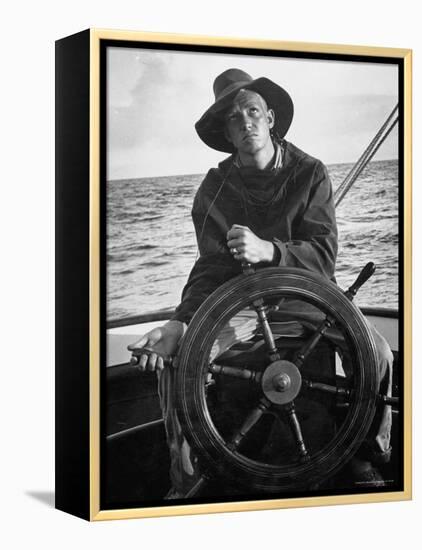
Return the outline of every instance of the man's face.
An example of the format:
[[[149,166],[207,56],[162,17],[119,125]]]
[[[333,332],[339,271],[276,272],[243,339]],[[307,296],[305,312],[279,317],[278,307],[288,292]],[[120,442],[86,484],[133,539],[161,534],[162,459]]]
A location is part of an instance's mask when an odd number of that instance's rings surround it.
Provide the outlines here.
[[[270,139],[270,131],[274,124],[274,114],[272,110],[269,110],[264,99],[258,94],[249,90],[240,90],[234,100],[232,105],[228,110],[225,116],[225,131],[226,137],[240,153],[254,155],[266,146]]]

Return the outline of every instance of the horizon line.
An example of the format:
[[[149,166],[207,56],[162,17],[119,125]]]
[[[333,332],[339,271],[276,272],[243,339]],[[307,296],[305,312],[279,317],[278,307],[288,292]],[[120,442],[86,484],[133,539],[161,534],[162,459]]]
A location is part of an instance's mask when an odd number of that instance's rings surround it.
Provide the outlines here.
[[[107,184],[108,183],[123,181],[135,180],[157,178],[168,178],[180,176],[205,176],[207,172],[196,172],[192,173],[166,174],[161,175],[139,176],[135,176],[119,178],[106,179]],[[398,161],[400,157],[395,157],[393,158],[381,159],[371,160],[368,164],[381,162]],[[348,164],[353,165],[357,162],[332,162],[330,163],[325,163],[326,167],[342,164]]]

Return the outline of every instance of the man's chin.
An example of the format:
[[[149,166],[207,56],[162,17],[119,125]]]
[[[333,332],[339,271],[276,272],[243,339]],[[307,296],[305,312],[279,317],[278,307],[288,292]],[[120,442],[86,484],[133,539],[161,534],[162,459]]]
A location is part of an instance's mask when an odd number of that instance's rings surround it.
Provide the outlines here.
[[[249,141],[247,142],[243,142],[241,147],[238,148],[239,153],[247,154],[248,155],[252,155],[256,154],[260,151],[262,147],[258,145],[258,144],[254,142]]]
[[[246,146],[249,144],[253,145],[254,144],[259,144],[261,141],[262,140],[258,137],[260,136],[252,135],[250,136],[248,136],[242,139],[241,144]]]

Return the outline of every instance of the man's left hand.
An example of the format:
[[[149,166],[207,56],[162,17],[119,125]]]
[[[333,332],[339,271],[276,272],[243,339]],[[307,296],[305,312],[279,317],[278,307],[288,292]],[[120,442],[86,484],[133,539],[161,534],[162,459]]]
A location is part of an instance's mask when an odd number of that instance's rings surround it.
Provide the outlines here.
[[[253,264],[261,262],[272,262],[274,257],[274,246],[272,242],[261,239],[251,231],[248,227],[234,224],[227,234],[227,244],[231,253],[236,260],[243,261]]]

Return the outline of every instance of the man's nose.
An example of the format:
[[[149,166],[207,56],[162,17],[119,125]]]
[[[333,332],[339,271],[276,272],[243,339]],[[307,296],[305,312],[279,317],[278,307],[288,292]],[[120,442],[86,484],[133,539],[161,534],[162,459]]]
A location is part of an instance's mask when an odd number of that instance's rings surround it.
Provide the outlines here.
[[[242,127],[246,129],[251,127],[252,123],[252,121],[248,114],[247,113],[243,113],[242,118]]]

